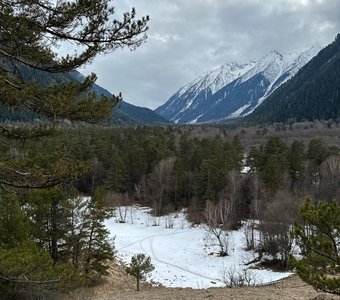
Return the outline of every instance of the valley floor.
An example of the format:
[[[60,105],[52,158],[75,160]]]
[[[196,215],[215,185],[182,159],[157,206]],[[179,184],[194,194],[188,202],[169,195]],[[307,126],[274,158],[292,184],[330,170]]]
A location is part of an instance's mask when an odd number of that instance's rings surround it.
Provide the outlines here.
[[[114,239],[116,253],[116,257],[128,265],[133,255],[139,253],[144,253],[150,257],[155,269],[147,278],[148,282],[160,283],[162,286],[174,288],[189,288],[198,289],[224,287],[229,280],[229,273],[235,275],[239,272],[247,272],[251,285],[263,285],[293,275],[289,272],[276,272],[266,269],[260,269],[253,265],[247,265],[258,255],[252,251],[245,251],[246,243],[245,239],[244,228],[234,231],[230,231],[227,236],[228,255],[222,258],[218,254],[220,248],[216,245],[217,240],[204,225],[194,225],[188,222],[185,212],[174,213],[160,217],[155,217],[150,214],[150,208],[132,206],[116,208],[115,217],[107,221],[106,225]]]
[[[206,239],[201,226],[192,227],[185,217],[185,213],[179,213],[169,220],[169,216],[158,219],[152,217],[149,213],[150,209],[144,208],[135,208],[127,207],[127,210],[116,210],[115,218],[109,220],[106,224],[112,235],[115,235],[115,242],[118,258],[109,269],[109,276],[105,277],[101,283],[94,287],[89,287],[75,291],[64,300],[110,300],[114,299],[121,300],[160,300],[164,299],[171,300],[221,299],[254,300],[278,299],[283,300],[303,300],[312,299],[319,300],[340,299],[317,293],[312,287],[301,281],[298,276],[287,273],[270,272],[269,270],[251,270],[262,285],[249,287],[231,288],[222,287],[222,282],[218,280],[218,266],[230,264],[239,268],[242,267],[244,259],[250,260],[242,248],[242,231],[235,231],[229,234],[233,239],[232,245],[234,249],[228,257],[223,258],[206,254],[210,251],[214,251],[214,247],[207,247],[204,242]],[[142,283],[140,292],[135,291],[135,279],[127,275],[125,269],[132,255],[139,252],[143,252],[151,256],[156,269],[148,278],[149,283]],[[125,223],[120,222],[122,216],[126,216]],[[161,283],[158,286],[150,283],[150,281]],[[165,228],[170,224],[172,228]]]

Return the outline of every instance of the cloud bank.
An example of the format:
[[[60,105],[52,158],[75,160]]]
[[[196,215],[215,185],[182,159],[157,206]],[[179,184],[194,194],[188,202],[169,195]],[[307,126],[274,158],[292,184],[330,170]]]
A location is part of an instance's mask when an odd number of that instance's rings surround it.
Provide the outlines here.
[[[150,15],[150,20],[147,42],[133,52],[126,50],[118,50],[110,54],[97,57],[92,64],[81,70],[85,75],[94,72],[98,75],[97,83],[115,94],[122,92],[125,101],[140,106],[145,106],[153,109],[164,103],[168,98],[182,86],[204,72],[231,61],[247,61],[253,59],[258,59],[270,51],[275,50],[284,53],[294,52],[303,50],[315,44],[325,45],[331,42],[340,31],[340,0],[334,0],[175,0],[123,0],[115,2],[117,18],[124,12],[135,6],[138,16]]]

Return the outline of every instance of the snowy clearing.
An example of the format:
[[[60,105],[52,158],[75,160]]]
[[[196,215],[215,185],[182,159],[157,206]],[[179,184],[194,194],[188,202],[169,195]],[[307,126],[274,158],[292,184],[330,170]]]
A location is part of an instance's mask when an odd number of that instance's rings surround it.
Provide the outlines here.
[[[115,248],[117,252],[117,257],[128,264],[135,253],[144,253],[151,257],[155,270],[148,276],[148,281],[160,283],[167,287],[179,287],[204,288],[225,286],[223,279],[223,270],[232,270],[239,273],[247,267],[254,284],[259,285],[278,280],[293,274],[275,272],[268,270],[253,269],[249,266],[243,265],[255,258],[253,251],[244,251],[245,239],[242,229],[230,233],[228,237],[229,245],[229,256],[221,257],[217,255],[218,250],[202,225],[194,226],[186,220],[186,216],[184,212],[172,214],[167,216],[155,217],[149,214],[151,208],[131,207],[122,207],[115,210],[115,217],[107,221],[106,225],[112,237],[115,237]],[[126,216],[125,223],[118,222]]]

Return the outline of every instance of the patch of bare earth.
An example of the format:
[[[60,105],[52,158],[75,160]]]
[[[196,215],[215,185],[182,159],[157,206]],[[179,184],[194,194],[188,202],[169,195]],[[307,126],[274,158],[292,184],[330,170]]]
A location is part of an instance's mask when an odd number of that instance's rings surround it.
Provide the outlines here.
[[[126,275],[124,269],[124,265],[115,265],[110,271],[110,276],[106,277],[101,284],[94,287],[85,288],[77,291],[67,299],[78,300],[110,300],[114,299],[121,300],[177,300],[219,299],[242,300],[246,299],[253,300],[267,300],[271,299],[286,300],[305,300],[309,299],[322,300],[327,300],[340,299],[340,297],[317,293],[312,287],[306,284],[297,276],[290,277],[266,286],[232,288],[217,288],[201,289],[179,288],[152,287],[147,284],[143,284],[139,293],[135,289],[135,279]]]

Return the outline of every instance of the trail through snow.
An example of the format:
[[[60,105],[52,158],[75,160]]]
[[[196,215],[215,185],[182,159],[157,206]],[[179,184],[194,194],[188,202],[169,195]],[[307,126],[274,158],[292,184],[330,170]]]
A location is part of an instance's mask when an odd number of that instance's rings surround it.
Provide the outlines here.
[[[106,225],[110,232],[111,236],[115,236],[115,247],[119,258],[128,264],[135,253],[144,253],[150,256],[155,269],[149,276],[147,280],[163,284],[168,287],[180,287],[203,288],[224,286],[221,275],[224,268],[232,268],[238,270],[245,269],[245,263],[254,259],[254,253],[244,250],[244,235],[242,229],[229,233],[230,255],[225,257],[217,257],[218,248],[212,244],[207,232],[202,225],[193,225],[185,219],[187,215],[183,212],[157,218],[150,216],[150,208],[127,207],[127,214],[126,223],[118,223],[118,216],[107,221]],[[258,284],[262,284],[277,280],[290,275],[292,273],[280,273],[267,270],[249,269]],[[166,228],[169,223],[173,223],[172,228]],[[153,226],[156,222],[160,226]],[[130,214],[132,211],[132,219]]]

